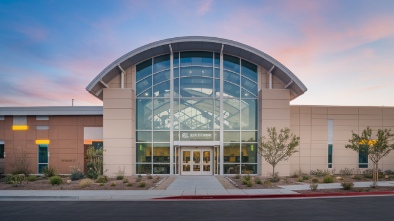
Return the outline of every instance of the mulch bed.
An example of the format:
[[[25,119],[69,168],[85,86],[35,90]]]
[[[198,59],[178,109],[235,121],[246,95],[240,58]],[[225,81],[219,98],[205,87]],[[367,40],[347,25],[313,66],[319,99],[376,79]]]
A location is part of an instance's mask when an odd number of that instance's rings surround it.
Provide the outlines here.
[[[114,178],[109,178],[107,183],[104,183],[101,187],[99,183],[94,183],[89,187],[82,188],[79,186],[80,180],[72,181],[70,183],[66,183],[69,178],[62,178],[63,183],[59,185],[51,185],[48,178],[41,177],[37,180],[32,182],[24,182],[20,185],[6,184],[3,178],[0,183],[0,190],[146,190],[154,187],[165,177],[157,176],[153,176],[151,180],[146,176],[141,177],[139,182],[137,176],[132,176],[130,177],[126,177],[131,185],[128,186],[127,183],[123,183],[123,180],[117,180]],[[145,182],[145,187],[139,187],[140,182]]]

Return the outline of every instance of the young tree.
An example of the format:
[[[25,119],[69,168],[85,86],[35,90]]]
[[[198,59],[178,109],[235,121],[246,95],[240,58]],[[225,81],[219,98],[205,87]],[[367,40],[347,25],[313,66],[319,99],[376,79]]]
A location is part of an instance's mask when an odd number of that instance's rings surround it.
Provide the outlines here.
[[[285,128],[281,129],[279,135],[277,132],[275,127],[267,128],[268,138],[264,137],[261,138],[258,149],[259,153],[272,167],[272,174],[273,178],[276,178],[275,170],[275,166],[281,161],[285,161],[293,154],[297,152],[296,148],[299,144],[300,138],[290,133],[290,128]]]
[[[383,129],[378,129],[376,136],[376,140],[372,138],[372,129],[368,128],[364,129],[361,135],[355,134],[352,130],[352,139],[349,139],[349,144],[344,147],[349,148],[359,153],[366,153],[373,163],[374,164],[373,169],[373,186],[377,186],[378,176],[378,162],[385,156],[390,153],[390,151],[394,149],[394,145],[392,142],[392,138],[394,135],[389,132],[392,130]]]
[[[104,151],[102,147],[98,148],[95,148],[93,145],[89,146],[86,152],[87,162],[87,166],[86,164],[87,170],[87,176],[91,178],[96,179],[99,175],[103,175],[103,151]]]

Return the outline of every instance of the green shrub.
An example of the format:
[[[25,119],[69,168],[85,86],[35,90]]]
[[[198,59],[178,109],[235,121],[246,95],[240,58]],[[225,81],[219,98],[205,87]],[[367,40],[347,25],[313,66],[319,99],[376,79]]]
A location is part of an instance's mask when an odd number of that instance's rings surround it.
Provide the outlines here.
[[[240,174],[237,174],[233,177],[236,179],[240,179],[241,178]]]
[[[99,186],[104,186],[104,183],[100,183]]]
[[[12,184],[14,186],[22,185],[23,181],[26,181],[26,178],[24,174],[18,174],[14,175],[9,175],[5,177],[5,180],[6,184]]]
[[[333,180],[333,176],[330,175],[326,175],[323,179],[323,183],[333,183],[334,178]]]
[[[316,191],[318,187],[318,183],[312,183],[310,184],[310,188],[312,191]]]
[[[27,181],[32,182],[36,181],[37,180],[37,176],[31,175],[27,177]]]
[[[245,179],[243,179],[242,182],[243,185],[247,185],[247,184],[249,181]]]
[[[146,183],[144,182],[140,182],[138,185],[138,187],[142,187],[140,188],[146,187]]]
[[[260,178],[256,177],[254,180],[256,184],[262,184],[262,182]]]
[[[47,177],[52,177],[58,175],[55,168],[50,166],[46,166],[48,167],[44,167],[42,171],[43,174]]]
[[[303,178],[303,180],[309,180],[309,176],[307,175],[305,175],[301,178]]]
[[[92,186],[94,182],[92,179],[87,178],[85,179],[80,180],[79,185],[78,183],[79,187],[84,188]]]
[[[133,186],[133,184],[129,182],[128,184],[127,182],[127,187]]]
[[[116,178],[116,180],[123,180],[124,178],[124,176],[122,175],[117,175]]]
[[[251,177],[248,173],[245,177],[244,175],[244,180],[249,181],[251,180]]]
[[[327,169],[328,170],[323,170],[317,169],[316,171],[312,170],[311,169],[310,174],[316,176],[320,177],[327,176],[331,174],[329,170]]]
[[[277,176],[270,178],[270,181],[273,183],[279,182],[280,180],[281,179]]]
[[[116,183],[114,182],[112,182],[110,186],[116,186]]]
[[[77,170],[73,170],[71,171],[71,175],[70,177],[72,181],[79,180],[83,178],[84,176],[84,175],[78,168]]]
[[[355,173],[354,170],[354,169],[345,168],[340,170],[339,169],[339,174],[344,175],[350,175]]]
[[[90,145],[86,151],[87,164],[86,165],[86,175],[88,178],[95,179],[100,175],[103,175],[103,149],[102,147],[98,148],[93,147],[95,146]]]
[[[318,178],[312,178],[312,182],[314,183],[318,183],[319,182]]]
[[[126,178],[124,178],[123,181],[123,183],[128,183],[130,181]]]
[[[108,180],[107,176],[101,175],[99,176],[98,176],[96,180],[95,181],[95,182],[100,183],[106,183]]]
[[[251,181],[247,181],[249,182],[245,185],[248,187],[252,187],[253,186],[253,182]]]
[[[263,183],[264,186],[272,186],[272,182],[269,180],[265,180]]]
[[[344,181],[346,182],[342,182],[341,185],[342,186],[344,190],[349,190],[354,186],[353,182],[348,181],[350,182]]]
[[[50,180],[50,184],[55,185],[59,185],[63,183],[61,182],[63,182],[61,177],[56,175],[51,177],[50,176],[49,182]]]
[[[303,177],[299,177],[298,180],[298,182],[303,182],[304,181]]]

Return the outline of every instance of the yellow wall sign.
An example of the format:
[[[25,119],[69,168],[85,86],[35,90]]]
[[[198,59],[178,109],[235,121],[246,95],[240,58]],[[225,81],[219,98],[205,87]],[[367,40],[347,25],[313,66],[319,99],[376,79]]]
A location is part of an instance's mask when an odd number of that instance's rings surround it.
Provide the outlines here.
[[[26,125],[13,125],[12,128],[12,130],[28,130],[28,126]]]
[[[35,140],[36,144],[50,144],[50,140],[36,140],[36,142]]]

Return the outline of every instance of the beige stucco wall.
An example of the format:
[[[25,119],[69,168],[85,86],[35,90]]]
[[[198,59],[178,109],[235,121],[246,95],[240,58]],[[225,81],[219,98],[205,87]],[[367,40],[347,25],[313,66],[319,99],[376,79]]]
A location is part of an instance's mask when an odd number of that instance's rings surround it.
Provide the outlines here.
[[[275,127],[279,129],[286,127],[290,128],[290,107],[289,103],[290,99],[290,91],[286,89],[262,89],[260,92],[260,108],[259,106],[260,121],[259,125],[260,125],[261,136],[267,137],[267,127]],[[286,176],[290,175],[290,161],[283,161],[278,164],[274,170],[282,176]],[[268,175],[268,173],[272,173],[272,166],[263,159],[261,159],[261,175]]]
[[[351,137],[352,131],[359,133],[368,126],[373,129],[375,134],[377,129],[390,129],[394,130],[394,107],[363,107],[307,106],[303,106],[291,105],[290,126],[292,132],[300,137],[299,153],[294,154],[290,160],[291,173],[299,169],[308,173],[312,170],[321,169],[328,169],[328,120],[333,120],[333,168],[337,172],[342,169],[347,168],[358,168],[358,153],[345,147]],[[394,169],[394,151],[380,161],[381,170]],[[372,168],[372,163],[369,159],[369,168]]]
[[[103,106],[103,131],[104,153],[104,173],[108,176],[116,176],[116,173],[120,170],[124,170],[126,176],[136,173],[131,169],[135,168],[135,151],[134,147],[135,143],[134,136],[135,133],[134,128],[135,122],[134,115],[135,99],[133,90],[129,89],[111,88],[104,89]]]

